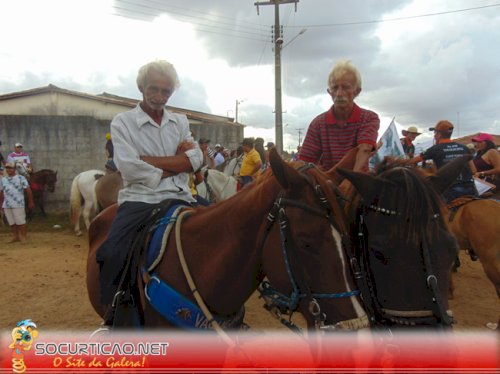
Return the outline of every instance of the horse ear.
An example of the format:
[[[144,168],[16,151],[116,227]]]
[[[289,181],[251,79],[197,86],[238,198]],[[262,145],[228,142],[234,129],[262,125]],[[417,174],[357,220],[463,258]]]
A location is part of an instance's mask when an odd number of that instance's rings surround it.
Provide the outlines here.
[[[337,184],[340,184],[344,178],[344,176],[338,173],[337,169],[343,168],[341,169],[353,170],[355,164],[358,148],[352,148],[347,152],[341,160],[330,169],[327,173],[329,176],[331,178],[337,182]]]
[[[283,160],[280,156],[275,148],[272,148],[269,153],[269,159],[273,173],[276,178],[280,184],[284,189],[289,189],[293,186],[299,186],[305,183],[305,181],[296,170]]]
[[[382,190],[383,188],[384,181],[372,175],[367,173],[355,172],[340,168],[335,170],[341,175],[349,180],[354,186],[363,199],[368,202],[372,202],[377,192]]]
[[[466,163],[472,159],[472,155],[466,155],[455,159],[441,167],[437,172],[436,175],[429,176],[428,179],[431,184],[438,193],[441,194],[445,191],[466,167]]]

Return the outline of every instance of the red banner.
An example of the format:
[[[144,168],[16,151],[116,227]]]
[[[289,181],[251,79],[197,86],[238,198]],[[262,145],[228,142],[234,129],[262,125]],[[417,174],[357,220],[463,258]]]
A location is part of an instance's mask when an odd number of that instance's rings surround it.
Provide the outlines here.
[[[371,332],[331,333],[326,336],[305,338],[295,334],[251,333],[230,334],[230,343],[213,333],[177,333],[166,331],[155,333],[137,332],[107,333],[91,337],[91,333],[73,332],[50,332],[42,330],[23,348],[21,339],[5,332],[1,338],[1,372],[25,372],[29,373],[82,372],[108,373],[113,371],[122,372],[232,372],[334,372],[351,373],[378,372],[401,373],[414,372],[443,373],[498,373],[498,333],[410,333],[393,335],[389,333],[375,334]]]

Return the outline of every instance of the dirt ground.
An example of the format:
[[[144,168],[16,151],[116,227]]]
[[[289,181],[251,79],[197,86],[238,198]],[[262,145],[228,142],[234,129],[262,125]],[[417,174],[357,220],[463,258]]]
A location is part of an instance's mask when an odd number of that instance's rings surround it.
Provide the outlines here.
[[[100,320],[93,310],[87,297],[86,284],[86,272],[87,244],[85,236],[77,238],[68,228],[46,230],[45,232],[30,232],[28,242],[7,244],[10,236],[6,227],[0,229],[0,272],[2,280],[0,287],[1,302],[0,307],[0,328],[9,330],[21,319],[30,318],[35,321],[40,329],[63,330],[93,330],[99,325]],[[470,330],[491,331],[484,326],[488,322],[497,322],[499,317],[500,302],[492,285],[487,279],[479,262],[473,262],[463,251],[461,257],[462,266],[455,277],[455,298],[449,302],[458,323],[453,327],[457,330]],[[254,294],[246,305],[247,314],[245,320],[253,329],[266,330],[285,329],[262,307],[263,302]]]

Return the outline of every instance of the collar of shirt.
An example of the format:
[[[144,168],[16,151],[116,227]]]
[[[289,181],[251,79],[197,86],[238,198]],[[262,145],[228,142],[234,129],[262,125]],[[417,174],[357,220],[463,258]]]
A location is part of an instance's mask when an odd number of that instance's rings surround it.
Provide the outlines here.
[[[448,138],[443,138],[445,139],[440,139],[438,143],[439,144],[447,143],[451,143],[452,141],[452,140]]]
[[[136,117],[137,123],[136,123],[139,128],[148,123],[152,124],[156,124],[156,122],[140,107],[140,103],[136,107],[137,115]],[[164,107],[163,111],[163,115],[162,119],[161,124],[162,125],[169,122],[170,121],[177,122],[176,116],[171,115]]]
[[[360,122],[361,118],[361,110],[359,106],[357,106],[354,102],[353,107],[353,109],[349,117],[346,122],[351,123]],[[326,118],[325,120],[326,124],[330,124],[334,125],[338,124],[338,122],[334,114],[334,108],[333,104],[331,108],[326,114]]]

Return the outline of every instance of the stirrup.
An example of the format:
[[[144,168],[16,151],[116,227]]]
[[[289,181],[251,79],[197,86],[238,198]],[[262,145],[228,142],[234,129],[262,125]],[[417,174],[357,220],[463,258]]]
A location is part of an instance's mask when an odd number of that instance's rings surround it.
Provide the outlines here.
[[[107,324],[103,321],[103,322],[99,328],[92,332],[89,338],[90,339],[92,339],[98,336],[103,335],[107,335],[110,333],[111,333],[112,326],[111,326]]]

